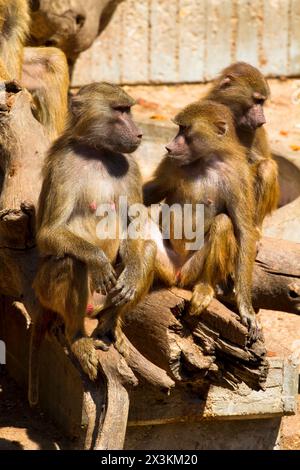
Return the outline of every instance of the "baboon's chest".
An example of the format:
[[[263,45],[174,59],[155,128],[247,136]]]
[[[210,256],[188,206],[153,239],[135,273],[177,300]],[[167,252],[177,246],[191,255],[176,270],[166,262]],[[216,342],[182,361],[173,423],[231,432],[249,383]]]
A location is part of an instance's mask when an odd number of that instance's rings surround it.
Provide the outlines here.
[[[85,177],[82,183],[78,200],[78,211],[83,214],[100,214],[111,209],[117,211],[119,210],[121,199],[127,196],[129,189],[129,173],[116,177],[112,175],[102,166],[98,165],[99,166],[89,168],[86,172]]]
[[[173,204],[178,203],[184,206],[190,205],[193,209],[193,213],[196,210],[197,206],[202,205],[204,211],[207,216],[213,215],[218,212],[221,204],[219,187],[220,185],[220,180],[216,174],[213,173],[207,176],[199,176],[189,180],[183,179],[179,181],[176,187],[168,198],[168,203]]]

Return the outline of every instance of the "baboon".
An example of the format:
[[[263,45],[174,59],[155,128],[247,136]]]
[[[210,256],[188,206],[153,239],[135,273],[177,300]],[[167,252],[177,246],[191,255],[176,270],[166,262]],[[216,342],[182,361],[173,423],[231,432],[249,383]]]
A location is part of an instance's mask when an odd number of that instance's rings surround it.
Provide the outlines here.
[[[0,58],[6,68],[9,75],[12,79],[21,79],[24,47],[26,36],[28,35],[30,22],[29,9],[27,0],[0,0]]]
[[[22,85],[30,91],[33,97],[33,112],[38,121],[43,125],[50,139],[53,140],[59,136],[64,129],[67,120],[68,104],[69,74],[67,61],[63,52],[56,48],[50,47],[26,47],[24,51],[24,61],[22,71]]]
[[[106,28],[117,7],[124,0],[62,0],[58,1],[48,0],[30,0],[32,20],[28,45],[33,46],[47,46],[58,47],[66,54],[71,71],[73,66],[81,52],[89,48],[98,35]]]
[[[255,215],[255,221],[257,226],[260,231],[265,216],[271,213],[277,207],[279,195],[278,173],[277,164],[272,158],[267,136],[266,132],[263,126],[266,122],[263,109],[265,103],[270,94],[269,86],[266,80],[259,70],[249,64],[243,62],[239,62],[229,66],[223,70],[211,89],[206,98],[228,106],[233,114],[236,131],[241,144],[247,149],[247,157],[252,169],[254,176],[255,202],[256,202]]]
[[[148,206],[164,200],[170,206],[177,204],[182,207],[186,204],[193,204],[193,226],[197,231],[195,216],[196,204],[204,204],[204,245],[195,251],[187,250],[186,243],[192,241],[183,236],[181,240],[174,237],[174,227],[171,225],[170,240],[162,240],[162,235],[157,226],[152,224],[152,239],[156,240],[158,250],[156,260],[156,274],[165,284],[193,288],[190,310],[190,314],[200,314],[209,304],[213,297],[216,284],[227,282],[229,276],[233,275],[238,308],[242,323],[249,327],[249,339],[254,339],[258,333],[251,298],[252,273],[255,256],[256,236],[254,220],[254,206],[253,175],[245,155],[245,150],[238,142],[231,113],[226,106],[210,101],[191,104],[177,114],[174,121],[179,127],[178,133],[171,143],[166,147],[167,153],[158,167],[152,180],[144,185],[144,203]]]
[[[51,140],[57,137],[63,130],[67,116],[69,77],[68,65],[64,53],[58,49],[41,47],[25,48],[24,46],[29,30],[30,20],[28,4],[27,0],[0,0],[0,59],[6,69],[9,78],[19,80],[31,93],[33,97],[33,112],[38,121],[43,124],[47,133]]]
[[[120,196],[126,197],[129,209],[134,203],[142,203],[142,191],[141,174],[132,153],[139,146],[142,135],[130,116],[134,100],[119,87],[105,83],[95,83],[83,87],[73,99],[69,122],[63,134],[53,144],[45,164],[37,218],[37,239],[41,260],[34,284],[36,294],[45,311],[45,316],[41,316],[34,329],[31,350],[31,372],[29,399],[33,405],[37,400],[36,379],[36,352],[48,319],[54,311],[64,319],[66,336],[72,352],[90,378],[95,379],[97,375],[97,361],[96,348],[107,349],[112,341],[119,345],[121,336],[121,319],[128,309],[132,309],[148,291],[153,278],[156,247],[152,241],[122,237],[118,230],[114,237],[104,238],[98,224],[103,219],[96,212],[104,204],[109,205],[119,218],[123,209],[120,204]],[[96,290],[106,296],[104,308],[99,315],[99,323],[93,338],[87,337],[84,328],[84,318],[87,312],[89,294]],[[130,214],[125,212],[126,226],[130,221]],[[121,272],[117,267],[120,262]]]

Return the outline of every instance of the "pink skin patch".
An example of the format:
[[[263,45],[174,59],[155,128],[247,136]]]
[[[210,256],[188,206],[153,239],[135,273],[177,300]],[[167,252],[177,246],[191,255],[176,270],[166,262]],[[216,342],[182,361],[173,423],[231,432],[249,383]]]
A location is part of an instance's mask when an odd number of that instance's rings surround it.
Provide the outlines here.
[[[176,275],[176,282],[179,282],[181,278],[181,270],[177,270]]]
[[[90,210],[93,212],[95,212],[97,208],[97,205],[95,201],[94,201],[90,203],[89,206]]]
[[[94,306],[92,304],[88,304],[86,309],[86,313],[87,315],[91,315],[92,314],[94,310]]]
[[[113,202],[109,205],[111,205],[111,209],[115,211],[116,209],[115,203]]]

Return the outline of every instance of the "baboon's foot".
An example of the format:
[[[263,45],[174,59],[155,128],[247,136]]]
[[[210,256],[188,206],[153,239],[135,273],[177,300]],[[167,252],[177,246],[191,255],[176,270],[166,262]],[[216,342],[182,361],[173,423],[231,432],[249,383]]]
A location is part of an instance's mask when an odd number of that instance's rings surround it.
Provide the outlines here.
[[[193,316],[199,315],[208,307],[212,300],[214,296],[214,289],[210,285],[206,284],[200,284],[202,285],[197,285],[194,289],[192,297],[190,303],[189,314]]]
[[[98,359],[96,349],[94,344],[94,340],[91,338],[83,337],[73,342],[71,346],[72,351],[79,363],[82,369],[88,376],[92,381],[96,380],[98,373]]]

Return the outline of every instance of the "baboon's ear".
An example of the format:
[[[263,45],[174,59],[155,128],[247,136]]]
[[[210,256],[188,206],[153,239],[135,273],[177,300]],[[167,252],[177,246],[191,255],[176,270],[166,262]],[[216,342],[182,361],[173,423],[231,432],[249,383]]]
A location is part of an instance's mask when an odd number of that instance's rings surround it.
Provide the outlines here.
[[[220,90],[221,89],[225,89],[229,87],[232,83],[233,79],[230,75],[228,75],[222,79],[219,85]]]
[[[217,130],[218,137],[219,136],[223,136],[227,134],[228,130],[228,124],[224,121],[220,120],[215,123]]]
[[[82,103],[80,97],[76,96],[72,96],[69,107],[71,112],[74,116],[79,117],[81,111],[81,107]]]

